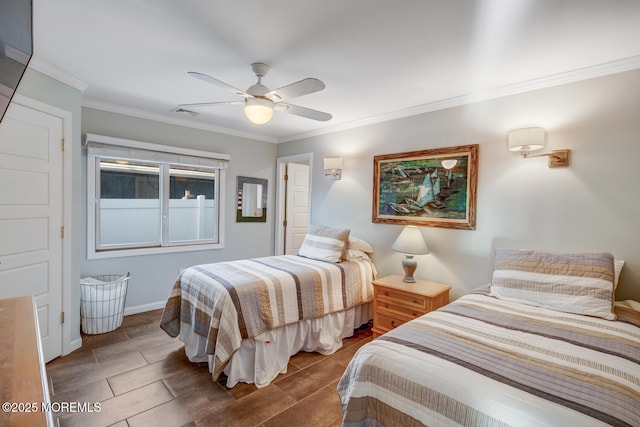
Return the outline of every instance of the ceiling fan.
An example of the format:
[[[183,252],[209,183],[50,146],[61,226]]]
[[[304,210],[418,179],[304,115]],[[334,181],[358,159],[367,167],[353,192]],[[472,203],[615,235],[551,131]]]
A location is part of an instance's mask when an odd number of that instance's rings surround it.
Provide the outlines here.
[[[178,109],[223,105],[244,104],[244,111],[247,118],[254,124],[267,124],[273,116],[274,110],[300,116],[319,121],[327,121],[333,118],[331,114],[295,105],[283,101],[292,98],[320,91],[325,88],[325,84],[320,80],[313,78],[307,78],[274,90],[270,89],[262,84],[262,78],[266,75],[270,68],[268,64],[257,62],[250,65],[258,79],[257,83],[251,86],[245,91],[236,88],[211,76],[197,72],[188,72],[189,75],[222,88],[229,90],[237,95],[243,96],[245,100],[183,104],[178,105]]]

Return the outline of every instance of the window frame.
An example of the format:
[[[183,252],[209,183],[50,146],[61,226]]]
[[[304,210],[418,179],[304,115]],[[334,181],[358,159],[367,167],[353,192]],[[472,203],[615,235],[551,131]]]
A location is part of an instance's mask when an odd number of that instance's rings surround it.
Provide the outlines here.
[[[218,249],[224,248],[225,179],[227,166],[230,159],[229,155],[162,145],[92,134],[86,135],[87,156],[87,259],[97,259]],[[98,248],[100,227],[99,223],[100,168],[99,163],[101,158],[116,159],[151,163],[159,166],[160,229],[158,245],[150,246],[143,244],[108,245]],[[214,226],[214,239],[181,241],[169,241],[169,190],[170,176],[169,169],[175,167],[211,168],[215,173],[215,203],[217,222]]]

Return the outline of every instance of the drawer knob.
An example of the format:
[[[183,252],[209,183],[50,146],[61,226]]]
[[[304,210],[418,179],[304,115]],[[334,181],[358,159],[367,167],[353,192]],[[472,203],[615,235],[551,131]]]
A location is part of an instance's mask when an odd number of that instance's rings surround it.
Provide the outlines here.
[[[397,326],[395,320],[392,320],[391,322],[391,326],[394,328]]]

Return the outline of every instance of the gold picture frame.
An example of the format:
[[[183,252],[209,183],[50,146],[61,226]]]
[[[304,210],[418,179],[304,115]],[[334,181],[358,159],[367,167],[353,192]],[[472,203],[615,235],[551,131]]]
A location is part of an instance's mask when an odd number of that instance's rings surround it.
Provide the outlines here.
[[[476,225],[476,215],[479,144],[449,147],[374,156],[373,193],[373,205],[372,222],[377,223],[386,223],[474,230]]]

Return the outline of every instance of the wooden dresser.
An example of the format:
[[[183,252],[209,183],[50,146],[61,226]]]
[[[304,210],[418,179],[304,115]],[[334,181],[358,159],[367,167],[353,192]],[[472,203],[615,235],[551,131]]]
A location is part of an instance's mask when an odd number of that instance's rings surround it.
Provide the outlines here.
[[[402,281],[403,276],[397,275],[391,275],[373,281],[374,291],[374,319],[372,331],[375,338],[391,330],[400,325],[445,305],[449,303],[449,291],[452,286],[416,279],[416,283],[406,283]]]
[[[52,414],[41,411],[43,402],[49,402],[49,395],[35,308],[32,296],[0,300],[0,402],[3,406],[0,412],[0,426],[42,426],[53,425]]]

